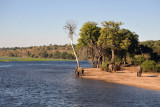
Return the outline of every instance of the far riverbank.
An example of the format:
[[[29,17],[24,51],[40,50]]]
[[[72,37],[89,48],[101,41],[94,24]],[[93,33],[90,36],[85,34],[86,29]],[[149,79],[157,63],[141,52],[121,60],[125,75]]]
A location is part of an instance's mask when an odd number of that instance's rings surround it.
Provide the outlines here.
[[[0,62],[4,62],[15,61],[73,61],[75,60],[65,59],[59,59],[45,58],[33,58],[27,57],[29,58],[19,57],[0,57]]]
[[[115,72],[117,73],[111,73],[99,70],[101,69],[99,68],[88,68],[84,70],[85,74],[82,78],[98,80],[102,80],[108,82],[116,83],[121,84],[132,86],[148,89],[159,91],[160,91],[160,74],[158,73],[142,73],[142,77],[137,77],[136,67],[122,67],[122,70],[120,71]]]

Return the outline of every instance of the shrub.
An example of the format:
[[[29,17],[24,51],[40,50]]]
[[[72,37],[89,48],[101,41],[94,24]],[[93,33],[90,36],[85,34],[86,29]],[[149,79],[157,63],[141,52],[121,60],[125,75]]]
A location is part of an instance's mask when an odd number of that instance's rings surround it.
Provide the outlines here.
[[[135,65],[139,65],[143,63],[146,59],[143,57],[145,56],[139,55],[138,56],[134,58],[134,63]]]
[[[145,61],[141,64],[143,71],[144,72],[158,72],[159,70],[159,68],[158,63],[157,65],[155,61],[147,60]]]
[[[108,63],[104,62],[103,64],[102,62],[101,69],[101,70],[106,71],[108,71],[108,66],[107,68]]]
[[[75,56],[71,54],[68,54],[67,57],[69,59],[75,59]]]
[[[160,64],[157,64],[157,68],[158,70],[156,71],[160,73]]]

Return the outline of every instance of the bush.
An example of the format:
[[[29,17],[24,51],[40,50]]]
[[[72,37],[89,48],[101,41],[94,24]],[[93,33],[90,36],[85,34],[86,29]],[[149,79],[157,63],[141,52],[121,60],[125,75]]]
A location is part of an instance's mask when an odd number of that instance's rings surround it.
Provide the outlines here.
[[[106,71],[108,71],[108,66],[107,68],[108,63],[104,62],[103,64],[102,62],[101,69],[101,70]]]
[[[144,72],[159,72],[159,67],[158,63],[157,65],[155,61],[147,60],[145,61],[141,64],[143,71]]]
[[[160,64],[157,64],[157,68],[158,70],[156,71],[160,73]]]
[[[75,56],[69,53],[67,56],[68,59],[75,59]]]
[[[135,65],[139,65],[143,63],[146,59],[143,57],[145,56],[139,55],[138,56],[134,58],[134,63]]]

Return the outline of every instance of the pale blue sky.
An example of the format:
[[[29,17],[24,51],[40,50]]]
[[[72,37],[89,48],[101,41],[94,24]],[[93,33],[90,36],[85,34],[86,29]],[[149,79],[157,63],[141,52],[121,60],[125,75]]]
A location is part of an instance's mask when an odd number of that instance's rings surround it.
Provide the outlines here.
[[[129,29],[134,32],[136,32],[139,36],[139,41],[152,40],[160,40],[160,0],[0,0],[0,47],[23,47],[44,45],[55,44],[69,44],[70,42],[67,35],[63,29],[63,27],[66,21],[72,19],[78,24],[77,28],[76,33],[77,34],[74,39],[74,43],[77,43],[78,35],[80,29],[85,22],[90,21],[94,21],[100,24],[100,22],[113,20],[114,21],[121,21],[125,24],[121,27]]]

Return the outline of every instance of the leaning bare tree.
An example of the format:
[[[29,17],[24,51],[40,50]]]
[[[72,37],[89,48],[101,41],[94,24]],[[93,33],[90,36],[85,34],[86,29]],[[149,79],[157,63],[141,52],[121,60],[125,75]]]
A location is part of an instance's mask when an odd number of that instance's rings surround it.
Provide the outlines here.
[[[64,26],[64,28],[69,35],[70,41],[71,39],[71,44],[74,54],[75,55],[78,67],[79,69],[80,66],[78,58],[73,45],[73,36],[75,32],[75,30],[77,25],[72,21],[67,21]]]

